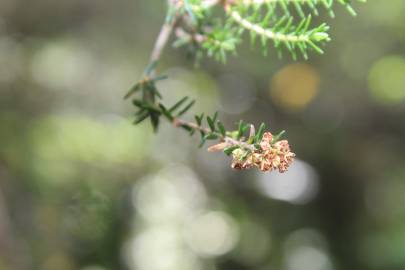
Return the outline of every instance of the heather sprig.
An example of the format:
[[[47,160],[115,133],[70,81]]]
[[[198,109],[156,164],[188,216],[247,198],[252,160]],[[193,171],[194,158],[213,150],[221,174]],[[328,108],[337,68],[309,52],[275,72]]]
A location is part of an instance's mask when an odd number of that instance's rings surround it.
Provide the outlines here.
[[[252,44],[259,40],[263,53],[267,55],[271,42],[280,56],[285,50],[295,59],[301,54],[306,60],[310,50],[323,54],[322,45],[331,40],[328,33],[329,27],[325,22],[313,27],[312,18],[320,13],[321,7],[333,17],[336,3],[346,8],[351,15],[356,15],[350,0],[168,0],[168,5],[166,17],[152,51],[149,63],[140,79],[125,95],[126,99],[131,98],[133,104],[136,108],[134,124],[138,124],[149,118],[155,132],[157,131],[162,118],[172,123],[174,127],[180,128],[192,135],[199,134],[201,147],[208,141],[217,141],[207,149],[211,152],[222,151],[227,155],[232,157],[232,169],[247,169],[256,167],[265,172],[276,170],[280,172],[285,172],[293,161],[295,156],[287,140],[281,140],[284,130],[275,136],[266,130],[266,126],[263,122],[257,129],[252,125],[240,120],[235,129],[227,130],[222,122],[218,118],[218,112],[212,115],[200,114],[194,116],[195,121],[186,121],[181,118],[192,108],[196,101],[188,97],[184,97],[171,105],[167,105],[163,100],[156,82],[166,79],[166,75],[157,75],[156,68],[160,57],[173,33],[176,38],[172,46],[179,47],[187,46],[195,56],[197,61],[201,60],[205,55],[225,63],[228,54],[236,54],[237,49],[244,37],[244,33],[248,33]],[[222,10],[222,15],[218,15],[215,9]],[[356,0],[361,3],[366,0]]]
[[[183,0],[190,8],[186,16],[199,19],[193,21],[193,26],[185,29],[192,29],[188,34],[205,38],[193,39],[188,41],[201,41],[196,53],[197,57],[205,53],[225,63],[228,53],[235,54],[238,45],[242,43],[243,33],[248,32],[252,44],[259,40],[263,54],[267,54],[269,50],[269,43],[272,43],[280,57],[285,49],[295,60],[300,53],[307,60],[309,51],[313,50],[318,53],[323,54],[322,46],[331,40],[328,33],[329,27],[326,23],[321,23],[313,27],[312,17],[319,15],[323,9],[333,18],[336,4],[343,6],[352,16],[356,15],[350,0],[220,0]],[[219,7],[223,10],[224,15],[221,20],[211,14],[212,9]],[[191,45],[183,40],[176,44]],[[365,0],[357,0],[357,2],[365,2]],[[185,27],[181,25],[177,27]]]

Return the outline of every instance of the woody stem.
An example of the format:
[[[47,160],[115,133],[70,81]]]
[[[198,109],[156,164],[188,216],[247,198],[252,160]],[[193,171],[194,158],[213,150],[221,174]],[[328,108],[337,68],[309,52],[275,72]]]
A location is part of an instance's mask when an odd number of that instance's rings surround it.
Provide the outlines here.
[[[229,144],[229,146],[238,146],[241,148],[243,148],[251,151],[255,150],[255,149],[254,145],[233,138],[228,136],[224,136],[221,134],[216,132],[212,132],[210,129],[202,127],[192,122],[188,122],[178,118],[174,118],[173,121],[174,126],[178,127],[181,126],[186,126],[192,128],[192,129],[202,131],[206,133],[213,133],[219,137],[219,140]]]

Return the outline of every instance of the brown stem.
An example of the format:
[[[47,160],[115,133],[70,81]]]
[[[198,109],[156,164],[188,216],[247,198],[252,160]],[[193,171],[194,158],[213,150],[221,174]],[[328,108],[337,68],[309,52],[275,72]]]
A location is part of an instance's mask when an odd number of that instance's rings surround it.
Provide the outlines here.
[[[170,18],[170,14],[169,13],[172,7],[178,8],[179,2],[178,0],[168,0],[168,13],[166,17],[165,21],[161,28],[157,38],[150,56],[149,65],[150,65],[157,62],[161,57],[163,51],[166,46],[173,31],[175,25],[177,21],[177,14],[174,14],[172,18]],[[154,68],[150,71],[151,75],[155,73],[155,68]]]
[[[159,34],[150,57],[150,64],[159,60],[163,51],[166,46],[173,29],[176,20],[175,18],[169,22],[165,22],[162,27]]]
[[[228,144],[228,148],[230,146],[238,146],[245,149],[252,151],[256,150],[255,149],[254,145],[244,142],[240,140],[237,140],[228,136],[222,136],[221,134],[214,132],[215,134],[219,136],[219,140],[224,142]],[[209,133],[213,132],[210,129],[202,127],[192,122],[188,122],[184,120],[177,118],[176,118],[172,120],[175,127],[183,126],[187,126],[193,129],[205,132],[205,133]]]
[[[169,20],[168,21],[167,17],[165,22],[162,26],[159,34],[157,38],[152,52],[150,58],[150,63],[152,63],[157,62],[160,58],[162,53],[168,42],[170,36],[172,32],[177,20],[176,16],[173,17],[173,18]],[[220,3],[222,1],[220,0],[205,0],[204,2],[205,8],[209,8]],[[173,7],[178,8],[182,5],[182,1],[174,0],[168,0],[168,5],[171,6],[175,6]]]

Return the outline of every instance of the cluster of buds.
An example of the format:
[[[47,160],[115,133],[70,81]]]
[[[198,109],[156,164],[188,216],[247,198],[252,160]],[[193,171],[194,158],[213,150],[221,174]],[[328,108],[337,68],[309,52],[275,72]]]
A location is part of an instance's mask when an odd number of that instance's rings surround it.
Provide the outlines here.
[[[277,170],[282,173],[286,171],[294,159],[295,155],[294,153],[290,151],[290,147],[287,140],[273,141],[273,135],[269,132],[264,133],[259,145],[255,150],[251,150],[242,148],[235,149],[232,153],[233,159],[232,168],[237,169],[249,169],[255,167],[259,168],[261,171],[266,172]]]

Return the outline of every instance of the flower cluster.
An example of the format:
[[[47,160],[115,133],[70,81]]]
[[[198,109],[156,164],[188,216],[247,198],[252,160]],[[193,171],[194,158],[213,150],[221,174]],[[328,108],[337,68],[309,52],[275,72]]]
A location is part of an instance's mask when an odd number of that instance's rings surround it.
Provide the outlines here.
[[[277,170],[282,173],[286,171],[294,159],[295,155],[294,153],[290,151],[290,147],[287,140],[282,140],[273,142],[273,136],[269,131],[263,134],[262,140],[259,142],[260,147],[252,151],[239,148],[233,151],[232,154],[233,157],[232,168],[237,169],[248,169],[254,167],[258,167],[261,171],[265,172],[275,170]]]

